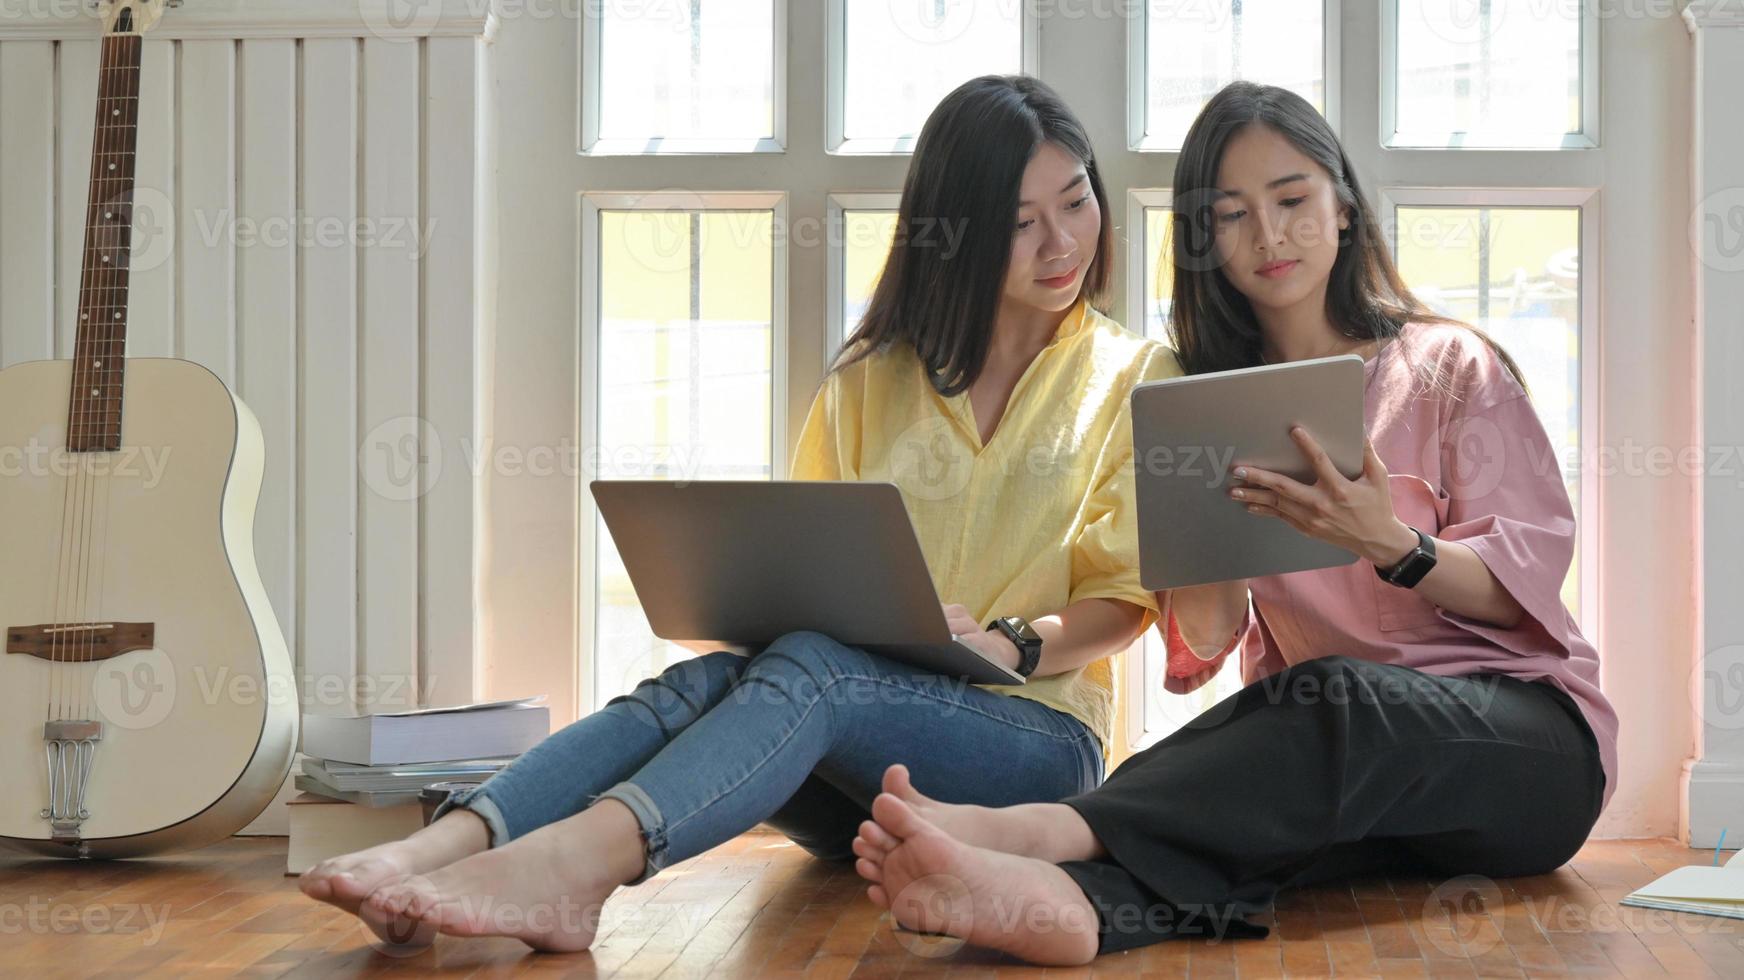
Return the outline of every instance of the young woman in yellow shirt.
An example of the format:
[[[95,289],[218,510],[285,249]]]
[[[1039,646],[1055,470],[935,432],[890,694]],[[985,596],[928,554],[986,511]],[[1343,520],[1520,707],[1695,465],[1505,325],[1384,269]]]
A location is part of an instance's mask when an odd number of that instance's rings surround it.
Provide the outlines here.
[[[1031,78],[987,76],[966,83],[942,101],[921,131],[900,203],[896,239],[867,312],[816,397],[799,438],[792,470],[796,479],[890,481],[900,488],[954,634],[1029,676],[1022,686],[983,687],[929,675],[816,633],[789,634],[752,659],[721,651],[681,663],[551,737],[475,790],[450,798],[431,825],[406,840],[324,862],[301,881],[306,894],[356,911],[384,937],[425,942],[435,933],[513,935],[541,949],[576,950],[592,944],[601,903],[613,892],[767,821],[819,857],[844,860],[888,765],[907,762],[918,785],[948,800],[992,806],[1055,800],[1099,785],[1112,732],[1112,657],[1155,622],[1156,598],[1138,583],[1128,396],[1135,383],[1180,373],[1167,348],[1129,333],[1094,308],[1108,292],[1112,256],[1109,206],[1084,129],[1052,91]]]

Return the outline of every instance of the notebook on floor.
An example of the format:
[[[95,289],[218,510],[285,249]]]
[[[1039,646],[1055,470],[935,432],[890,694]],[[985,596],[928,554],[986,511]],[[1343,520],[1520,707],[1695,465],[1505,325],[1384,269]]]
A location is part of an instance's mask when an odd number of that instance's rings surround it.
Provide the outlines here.
[[[1722,865],[1697,865],[1678,868],[1626,896],[1622,901],[1623,905],[1662,910],[1744,919],[1744,861],[1739,860],[1744,853],[1741,849]]]

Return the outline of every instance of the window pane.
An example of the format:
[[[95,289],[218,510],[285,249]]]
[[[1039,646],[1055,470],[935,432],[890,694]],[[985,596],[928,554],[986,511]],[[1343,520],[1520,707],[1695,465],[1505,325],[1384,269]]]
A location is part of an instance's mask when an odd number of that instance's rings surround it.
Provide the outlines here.
[[[864,314],[887,258],[894,233],[897,215],[895,210],[843,210],[840,260],[843,272],[842,308],[839,312],[843,339],[851,334]]]
[[[603,211],[600,216],[600,302],[599,375],[588,396],[598,399],[598,471],[601,478],[658,479],[767,479],[771,477],[773,218],[772,211]],[[603,520],[598,522],[594,644],[595,708],[690,652],[653,636]]]
[[[1299,0],[1214,0],[1184,4],[1174,0],[1149,0],[1146,9],[1146,95],[1145,138],[1157,146],[1179,148],[1194,117],[1217,90],[1233,80],[1250,79],[1293,90],[1325,113],[1325,74],[1322,3]]]
[[[1577,515],[1579,511],[1580,394],[1579,267],[1579,208],[1398,207],[1398,267],[1403,278],[1417,296],[1437,311],[1482,328],[1501,344],[1521,367],[1537,413],[1547,430]],[[1579,547],[1563,588],[1564,602],[1579,618]]]
[[[774,137],[774,0],[674,0],[668,3],[603,3],[598,5],[600,40],[600,139],[652,140],[697,138],[754,140]]]
[[[1167,342],[1167,325],[1172,293],[1173,269],[1170,253],[1172,238],[1171,210],[1164,207],[1146,207],[1144,211],[1144,275],[1145,279],[1143,329],[1145,336]]]
[[[1145,693],[1142,706],[1146,744],[1165,737],[1242,687],[1239,655],[1233,656],[1213,680],[1186,696],[1169,693],[1163,686],[1167,661],[1165,645],[1157,629],[1146,631],[1143,643],[1145,674]],[[1170,253],[1172,231],[1171,210],[1165,207],[1145,207],[1143,224],[1144,292],[1143,330],[1146,336],[1167,343],[1167,325],[1173,281],[1173,268]]]
[[[1581,85],[1580,4],[1545,4],[1520,0],[1474,0],[1458,3],[1399,3],[1395,129],[1434,138],[1435,142],[1457,145],[1491,145],[1495,143],[1560,143],[1562,136],[1581,129]]]
[[[915,136],[938,101],[963,81],[985,74],[1010,74],[1022,71],[1021,13],[1026,4],[1002,0],[843,0],[845,17],[843,135],[845,139],[890,139]]]

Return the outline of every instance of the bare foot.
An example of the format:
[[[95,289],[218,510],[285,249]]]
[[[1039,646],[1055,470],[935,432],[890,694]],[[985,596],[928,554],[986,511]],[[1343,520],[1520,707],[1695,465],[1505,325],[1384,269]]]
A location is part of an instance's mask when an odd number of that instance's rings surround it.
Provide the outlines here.
[[[889,766],[883,778],[883,792],[904,801],[918,816],[957,841],[972,846],[1056,863],[1072,860],[1087,860],[1101,855],[1100,843],[1075,810],[1062,804],[1026,804],[1008,807],[989,807],[941,802],[921,793],[913,787],[908,770],[901,764]],[[871,851],[888,851],[896,844],[874,821],[863,822],[853,850],[863,858]]]
[[[488,848],[489,831],[482,818],[468,810],[456,809],[407,838],[322,861],[301,876],[298,885],[305,895],[356,914],[365,898],[384,883],[432,870]]]
[[[602,906],[619,884],[635,877],[643,865],[639,829],[628,809],[610,799],[575,816],[535,830],[500,847],[478,853],[423,875],[415,875],[384,885],[370,894],[359,916],[391,924],[397,934],[413,933],[426,940],[436,932],[457,936],[509,936],[545,952],[574,952],[589,949],[597,933]]]
[[[911,930],[949,935],[1042,965],[1083,965],[1095,958],[1099,944],[1098,914],[1075,882],[1057,866],[1035,859],[997,852],[956,841],[919,815],[912,806],[890,794],[880,794],[873,803],[875,823],[897,842],[895,847],[874,857],[862,856],[856,863],[857,872],[871,883],[867,893],[874,903],[889,910],[898,923]]]

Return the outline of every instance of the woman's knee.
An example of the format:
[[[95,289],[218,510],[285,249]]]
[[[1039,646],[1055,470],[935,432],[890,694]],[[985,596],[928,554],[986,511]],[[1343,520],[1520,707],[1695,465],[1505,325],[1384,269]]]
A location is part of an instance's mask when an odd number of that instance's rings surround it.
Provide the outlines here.
[[[778,677],[790,680],[801,679],[823,686],[852,667],[863,666],[869,655],[853,647],[846,646],[825,634],[813,631],[799,631],[782,635],[751,660],[746,675],[766,679]]]
[[[638,705],[662,717],[678,713],[698,716],[720,702],[746,670],[747,658],[724,650],[683,659],[674,663],[657,675],[642,680],[630,692],[613,699],[609,704],[629,703]]]

